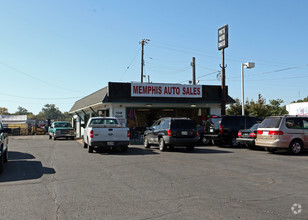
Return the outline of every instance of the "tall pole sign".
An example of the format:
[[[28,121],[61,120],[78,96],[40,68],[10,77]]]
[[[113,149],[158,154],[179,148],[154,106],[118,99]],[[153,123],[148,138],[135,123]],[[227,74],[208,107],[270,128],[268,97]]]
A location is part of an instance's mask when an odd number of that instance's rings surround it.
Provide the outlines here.
[[[225,115],[226,113],[226,95],[225,76],[225,68],[226,68],[224,60],[224,49],[228,47],[228,25],[224,25],[218,29],[218,50],[222,50],[222,65],[220,65],[222,69],[221,78],[222,79],[221,92],[222,96],[221,101],[221,115]]]

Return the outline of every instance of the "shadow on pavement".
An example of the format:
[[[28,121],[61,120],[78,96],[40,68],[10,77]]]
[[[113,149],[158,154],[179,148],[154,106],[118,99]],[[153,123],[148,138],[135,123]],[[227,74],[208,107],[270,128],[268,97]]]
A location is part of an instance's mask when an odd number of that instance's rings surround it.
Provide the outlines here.
[[[23,180],[32,180],[40,178],[45,174],[54,174],[56,173],[54,169],[53,168],[43,167],[42,163],[39,161],[29,161],[26,159],[36,159],[33,155],[25,153],[20,152],[16,152],[12,151],[14,152],[9,152],[9,160],[8,162],[4,164],[4,171],[0,176],[0,182],[22,181]]]
[[[129,147],[127,151],[128,152],[122,152],[119,150],[114,149],[114,150],[101,149],[97,149],[96,152],[102,154],[110,154],[126,156],[130,156],[143,155],[141,156],[148,155],[154,155],[159,153],[155,152],[151,149],[145,149],[133,147]]]
[[[230,151],[214,149],[203,148],[197,147],[194,148],[194,151],[187,151],[186,147],[175,147],[172,149],[167,149],[166,153],[167,152],[173,152],[184,153],[201,154],[211,154],[228,153],[235,153],[231,151]],[[152,148],[159,151],[159,148],[157,146],[153,146],[150,148]]]

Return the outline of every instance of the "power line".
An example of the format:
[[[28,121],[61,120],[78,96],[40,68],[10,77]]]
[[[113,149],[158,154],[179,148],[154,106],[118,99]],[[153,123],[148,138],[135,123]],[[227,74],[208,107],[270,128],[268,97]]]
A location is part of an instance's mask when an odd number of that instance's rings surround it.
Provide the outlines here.
[[[44,97],[46,98],[40,97],[41,98],[37,97],[31,97],[19,96],[13,95],[2,93],[0,93],[0,95],[2,95],[12,97],[18,98],[29,99],[45,100],[59,100],[70,99],[74,99],[83,98],[81,97],[69,97],[53,98],[48,98]]]
[[[58,85],[54,84],[53,83],[49,81],[45,81],[36,77],[35,77],[32,75],[18,69],[10,65],[6,64],[1,61],[0,60],[0,64],[19,73],[27,76],[31,78],[46,84],[50,86],[55,87],[68,91],[75,92],[73,93],[79,92],[79,91],[66,88],[67,87],[62,87]]]

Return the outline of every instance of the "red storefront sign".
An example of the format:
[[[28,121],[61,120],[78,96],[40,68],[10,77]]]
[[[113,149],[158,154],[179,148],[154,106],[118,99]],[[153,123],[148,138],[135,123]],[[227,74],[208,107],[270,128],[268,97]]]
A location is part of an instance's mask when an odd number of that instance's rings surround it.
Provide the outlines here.
[[[131,83],[131,96],[134,97],[162,97],[183,98],[202,98],[202,86],[200,85],[189,85],[167,84],[145,83]]]

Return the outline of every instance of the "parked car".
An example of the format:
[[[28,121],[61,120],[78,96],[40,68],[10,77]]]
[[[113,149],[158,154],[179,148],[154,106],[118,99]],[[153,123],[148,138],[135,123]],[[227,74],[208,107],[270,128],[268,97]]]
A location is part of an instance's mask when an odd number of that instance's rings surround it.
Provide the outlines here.
[[[89,120],[84,130],[83,140],[84,148],[88,148],[88,153],[93,153],[94,148],[120,148],[123,152],[127,151],[130,139],[130,130],[126,127],[122,127],[120,123],[117,118],[113,117],[93,117],[89,119]]]
[[[237,116],[229,115],[225,116],[218,117],[213,117],[207,120],[206,125],[206,132],[203,137],[205,137],[211,141],[212,141],[213,145],[220,145],[227,144],[233,146],[238,146],[236,139],[238,136],[238,131],[242,129],[246,129],[257,123],[257,122],[261,120],[261,119],[257,117],[247,116],[235,115]]]
[[[57,122],[53,122],[49,128],[48,127],[49,139],[53,139],[52,138],[55,140],[59,138],[64,138],[68,139],[69,138],[73,140],[74,140],[75,136],[75,133],[73,128],[69,122],[63,121],[55,121]]]
[[[256,146],[264,147],[268,152],[274,152],[278,149],[287,149],[293,154],[299,154],[304,148],[308,146],[308,117],[296,116],[272,116],[264,119],[264,120],[259,126],[257,131]]]
[[[193,151],[195,146],[199,139],[197,129],[194,121],[188,118],[179,118],[165,117],[167,118],[162,118],[158,120],[149,128],[144,132],[144,147],[149,149],[151,145],[159,145],[159,149],[164,152],[167,148],[172,149],[176,146],[186,146],[188,151]]]
[[[0,120],[0,173],[2,173],[4,169],[4,163],[8,162],[8,134],[11,133],[11,129],[7,128],[4,128],[2,123]]]
[[[241,129],[238,133],[238,138],[236,139],[237,143],[241,145],[245,145],[246,147],[250,149],[254,149],[255,147],[255,141],[257,134],[257,129],[259,125],[259,123],[257,123],[248,129]]]

